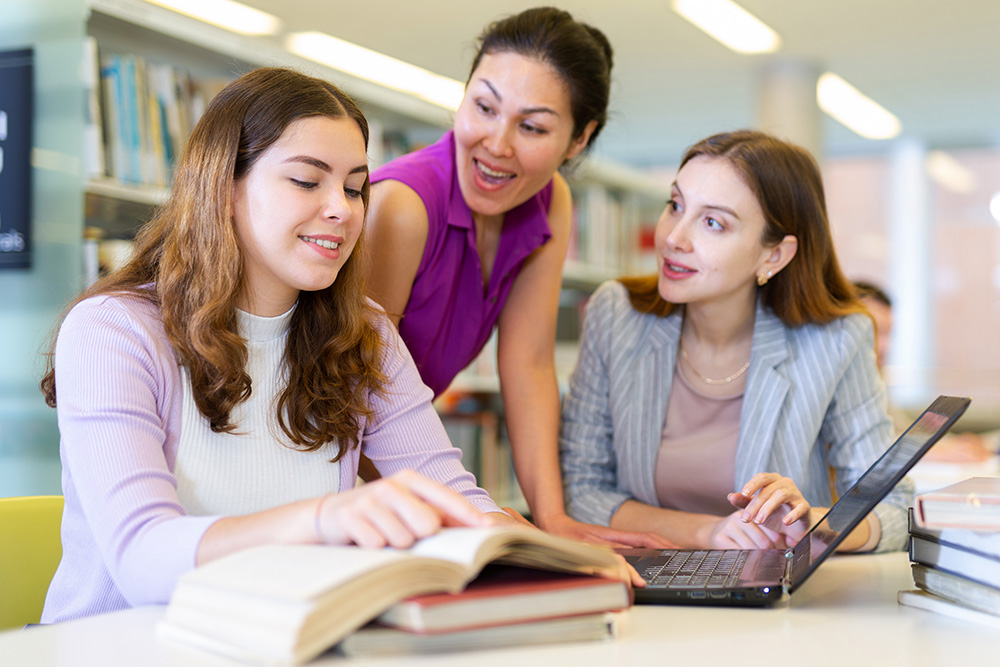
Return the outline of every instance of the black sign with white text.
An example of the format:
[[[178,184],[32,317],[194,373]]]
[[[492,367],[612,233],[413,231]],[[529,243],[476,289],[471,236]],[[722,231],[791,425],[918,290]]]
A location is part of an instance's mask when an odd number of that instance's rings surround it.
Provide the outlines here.
[[[33,108],[33,51],[28,49],[14,51],[0,52],[0,268],[29,268],[31,263],[30,229],[31,225],[31,169],[30,160],[32,140]]]

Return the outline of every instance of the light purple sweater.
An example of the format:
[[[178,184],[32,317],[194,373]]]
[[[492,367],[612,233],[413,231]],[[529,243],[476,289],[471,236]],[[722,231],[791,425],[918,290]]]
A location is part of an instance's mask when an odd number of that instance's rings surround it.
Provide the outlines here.
[[[48,592],[41,622],[50,623],[142,605],[167,602],[180,575],[194,568],[197,548],[204,533],[220,516],[188,516],[178,500],[174,473],[183,401],[182,375],[174,351],[166,336],[157,307],[134,296],[100,296],[83,301],[72,309],[59,330],[55,358],[62,479],[65,501],[61,532],[63,556]],[[362,449],[384,475],[411,468],[454,489],[485,512],[499,509],[461,465],[459,450],[453,448],[430,402],[433,393],[422,383],[410,356],[387,318],[379,325],[386,347],[387,397],[370,397],[375,416],[361,428]],[[340,490],[353,489],[357,475],[359,451],[354,447],[340,461]]]

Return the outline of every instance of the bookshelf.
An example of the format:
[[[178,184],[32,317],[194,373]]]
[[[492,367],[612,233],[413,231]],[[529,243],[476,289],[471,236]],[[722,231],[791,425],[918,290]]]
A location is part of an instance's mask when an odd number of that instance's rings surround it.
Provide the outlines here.
[[[150,175],[123,176],[106,149],[108,113],[100,65],[105,55],[116,54],[154,73],[165,67],[205,85],[199,105],[205,103],[212,89],[256,66],[288,66],[334,81],[360,102],[372,127],[371,163],[378,165],[409,149],[412,143],[431,143],[452,124],[450,112],[404,93],[390,90],[289,53],[278,38],[241,36],[139,0],[40,0],[19,5],[0,28],[0,48],[34,47],[38,56],[39,101],[36,110],[37,129],[34,177],[36,265],[28,275],[0,275],[0,289],[25,295],[7,302],[13,306],[0,316],[16,334],[4,354],[12,373],[0,383],[0,414],[11,427],[0,441],[0,467],[12,472],[0,476],[0,496],[59,491],[58,436],[54,412],[43,406],[37,393],[38,351],[63,305],[83,288],[109,256],[125,257],[130,237],[168,195],[169,160]],[[590,247],[576,250],[565,271],[567,313],[599,283],[634,269],[636,229],[659,213],[667,191],[636,171],[587,157],[568,175],[576,200],[591,203],[580,207],[577,220],[590,233]],[[456,416],[457,427],[487,428],[491,433],[473,433],[476,446],[492,449],[477,458],[493,470],[493,477],[512,492],[500,496],[518,506],[497,392],[494,347],[491,357],[465,378],[483,399],[479,417]],[[11,452],[42,472],[38,478],[12,464]],[[605,234],[615,237],[615,251],[595,250]],[[614,209],[615,230],[609,230],[601,200],[605,210]],[[52,157],[56,167],[39,163],[38,155]],[[50,127],[58,116],[60,128]],[[576,358],[572,350],[561,357]]]

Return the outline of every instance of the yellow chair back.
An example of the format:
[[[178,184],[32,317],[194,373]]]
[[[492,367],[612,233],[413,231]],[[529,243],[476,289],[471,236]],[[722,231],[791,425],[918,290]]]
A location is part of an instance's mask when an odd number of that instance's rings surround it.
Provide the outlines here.
[[[0,497],[0,631],[39,622],[48,587],[62,556],[60,529],[63,506],[63,496]]]

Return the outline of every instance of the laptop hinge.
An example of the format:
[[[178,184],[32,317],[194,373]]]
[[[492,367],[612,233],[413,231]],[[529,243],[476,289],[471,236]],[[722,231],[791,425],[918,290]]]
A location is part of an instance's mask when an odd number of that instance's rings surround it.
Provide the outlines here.
[[[790,592],[792,568],[793,548],[789,548],[784,552],[785,562],[785,572],[781,579],[782,588],[784,595],[788,595]]]

